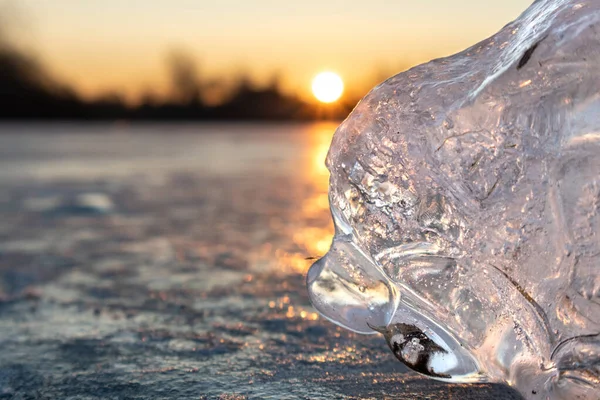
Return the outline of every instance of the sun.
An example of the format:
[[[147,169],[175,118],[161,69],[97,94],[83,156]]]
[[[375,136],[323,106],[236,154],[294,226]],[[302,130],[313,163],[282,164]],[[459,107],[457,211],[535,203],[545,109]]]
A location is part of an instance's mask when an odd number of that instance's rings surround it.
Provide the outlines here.
[[[312,80],[312,90],[314,95],[320,102],[327,103],[331,103],[339,99],[343,92],[344,86],[342,79],[336,73],[330,72],[321,72]]]

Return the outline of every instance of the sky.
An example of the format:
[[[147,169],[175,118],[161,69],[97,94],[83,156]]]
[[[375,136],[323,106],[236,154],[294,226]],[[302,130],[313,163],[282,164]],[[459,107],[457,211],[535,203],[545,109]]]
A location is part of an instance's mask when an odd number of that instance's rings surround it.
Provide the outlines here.
[[[479,0],[344,0],[98,0],[0,0],[0,13],[10,9],[9,25],[15,38],[31,49],[56,77],[71,84],[86,97],[95,97],[111,91],[123,92],[132,101],[151,89],[160,95],[168,89],[167,55],[174,50],[188,52],[197,62],[201,79],[235,79],[243,71],[260,84],[268,82],[275,73],[280,77],[284,91],[309,97],[311,79],[321,70],[332,70],[342,76],[349,90],[362,91],[366,86],[418,63],[457,52],[491,35],[520,14],[532,0],[483,1]]]

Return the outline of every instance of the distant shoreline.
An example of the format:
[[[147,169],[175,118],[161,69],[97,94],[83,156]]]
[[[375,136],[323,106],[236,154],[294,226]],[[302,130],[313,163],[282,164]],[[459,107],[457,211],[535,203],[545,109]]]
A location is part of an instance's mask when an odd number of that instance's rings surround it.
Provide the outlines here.
[[[4,127],[13,125],[17,126],[30,125],[35,126],[39,125],[54,126],[64,125],[65,126],[82,124],[103,126],[110,125],[117,127],[120,126],[182,126],[188,125],[217,126],[230,125],[228,126],[257,125],[271,125],[275,126],[279,125],[294,126],[321,124],[340,124],[344,119],[303,120],[295,119],[284,120],[266,119],[257,119],[207,120],[163,120],[141,119],[125,120],[117,119],[86,119],[34,118],[28,119],[6,118],[0,118],[0,127]]]

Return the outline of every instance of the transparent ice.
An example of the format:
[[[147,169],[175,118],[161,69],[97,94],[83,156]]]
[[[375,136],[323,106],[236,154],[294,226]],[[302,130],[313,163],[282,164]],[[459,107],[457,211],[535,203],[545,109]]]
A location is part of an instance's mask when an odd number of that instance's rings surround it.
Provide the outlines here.
[[[600,1],[538,1],[497,34],[456,55],[418,66],[389,79],[372,90],[336,131],[326,162],[330,172],[330,204],[336,231],[330,251],[312,266],[307,278],[311,300],[320,313],[341,326],[360,333],[383,333],[393,353],[410,368],[437,379],[458,382],[508,382],[529,399],[599,399],[600,389]]]

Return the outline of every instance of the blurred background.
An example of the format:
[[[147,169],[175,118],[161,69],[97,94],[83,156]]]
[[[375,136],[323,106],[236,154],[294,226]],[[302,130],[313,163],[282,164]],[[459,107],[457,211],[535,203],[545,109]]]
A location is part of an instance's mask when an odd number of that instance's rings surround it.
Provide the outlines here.
[[[369,89],[377,83],[413,65],[455,53],[494,33],[528,6],[528,0],[509,0],[501,2],[455,1],[444,0],[351,2],[339,0],[309,0],[298,2],[225,0],[216,2],[187,0],[118,1],[86,2],[74,0],[1,0],[0,5],[0,116],[6,118],[29,118],[129,120],[306,120],[343,118]],[[325,70],[338,75],[343,83],[344,92],[319,102],[312,87],[314,77]],[[335,82],[325,80],[317,90],[335,90]]]
[[[0,0],[0,398],[20,398],[311,398],[519,398],[497,385],[449,385],[425,379],[407,370],[394,359],[381,338],[351,334],[320,318],[308,301],[304,280],[311,263],[328,250],[333,231],[327,201],[328,173],[323,163],[335,128],[373,85],[418,63],[453,54],[495,33],[529,6],[529,0],[481,1],[470,0],[372,1],[306,0],[299,2],[267,0],[103,0]]]

